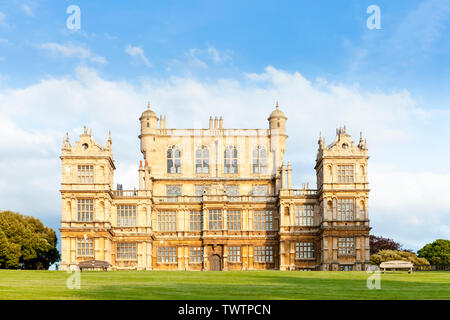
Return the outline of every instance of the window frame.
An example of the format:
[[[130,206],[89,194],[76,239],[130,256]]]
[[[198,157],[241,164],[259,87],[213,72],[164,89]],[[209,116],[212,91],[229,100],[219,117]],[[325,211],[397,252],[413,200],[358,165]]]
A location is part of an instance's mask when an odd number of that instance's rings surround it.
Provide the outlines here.
[[[165,210],[163,211],[158,211],[157,214],[157,231],[160,232],[176,232],[177,230],[177,211],[175,210]]]
[[[273,246],[254,246],[254,262],[259,263],[274,263],[274,253]]]
[[[355,199],[353,198],[338,198],[337,201],[337,217],[336,217],[338,221],[350,221],[355,220]]]
[[[226,260],[230,263],[241,263],[241,247],[239,246],[229,246],[227,247],[228,255],[228,260]]]
[[[254,210],[253,214],[254,216],[253,215],[254,224],[253,222],[254,231],[274,231],[273,211],[271,210]]]
[[[353,237],[339,237],[338,240],[338,256],[344,257],[345,256],[355,256],[355,238]]]
[[[208,212],[208,230],[211,231],[219,231],[223,230],[223,211],[220,209],[209,209]]]
[[[90,164],[81,164],[77,165],[77,172],[78,184],[93,184],[94,182],[94,165]]]
[[[137,243],[135,242],[116,242],[116,260],[129,261],[133,261],[137,260]]]
[[[189,231],[194,232],[199,232],[203,230],[203,212],[202,210],[196,211],[198,210],[190,210],[189,215]],[[194,225],[197,228],[193,228]]]
[[[297,241],[295,244],[296,251],[295,255],[296,259],[301,260],[315,259],[315,246],[313,241]]]
[[[137,207],[136,205],[122,204],[118,204],[117,207],[117,226],[120,227],[136,227]],[[128,224],[122,224],[125,220],[125,219],[129,222],[131,223]],[[125,212],[122,210],[126,208]],[[129,209],[132,208],[131,212]]]
[[[195,173],[198,174],[209,174],[210,172],[209,150],[207,146],[202,145],[196,149],[195,156]],[[199,153],[200,151],[200,155],[199,157]],[[200,167],[200,171],[199,173],[199,169]]]
[[[314,209],[314,204],[303,204],[299,205],[295,205],[295,226],[314,226],[314,220],[315,216]]]
[[[86,198],[80,198],[78,199],[77,200],[77,222],[93,222],[94,220],[94,214],[95,210],[94,199]],[[91,203],[89,207],[90,207],[89,211],[84,210],[80,210],[80,202],[86,202],[88,201]],[[89,218],[90,219],[83,219],[84,216],[85,218],[87,214]],[[86,204],[85,204],[81,206],[83,207],[84,206],[85,208]],[[81,217],[82,219],[79,218]]]
[[[189,252],[189,263],[192,264],[199,264],[203,263],[204,257],[204,249],[201,245],[200,247],[190,247]]]
[[[344,184],[349,183],[354,183],[355,181],[355,166],[352,164],[338,164],[337,167],[337,179],[338,183]]]
[[[238,174],[239,172],[238,158],[239,154],[238,150],[236,146],[227,146],[224,151],[224,174]]]
[[[92,238],[77,238],[77,257],[94,257],[94,239]]]
[[[252,174],[267,174],[267,151],[265,147],[261,145],[258,145],[254,147],[252,154]]]
[[[166,160],[166,164],[167,168],[166,172],[169,174],[181,174],[181,148],[177,146],[174,145],[172,146],[167,147]]]
[[[157,249],[157,263],[164,264],[177,264],[177,247],[175,246],[158,246]]]
[[[230,231],[242,231],[242,214],[241,210],[227,210],[227,230]]]

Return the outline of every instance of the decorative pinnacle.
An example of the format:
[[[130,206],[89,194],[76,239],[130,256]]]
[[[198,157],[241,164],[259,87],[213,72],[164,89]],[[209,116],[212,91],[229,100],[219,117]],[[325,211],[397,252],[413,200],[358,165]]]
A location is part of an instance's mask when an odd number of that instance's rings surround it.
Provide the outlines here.
[[[148,110],[150,110],[150,103],[149,100],[147,106]]]
[[[276,103],[276,109],[279,109],[279,104],[277,100]]]

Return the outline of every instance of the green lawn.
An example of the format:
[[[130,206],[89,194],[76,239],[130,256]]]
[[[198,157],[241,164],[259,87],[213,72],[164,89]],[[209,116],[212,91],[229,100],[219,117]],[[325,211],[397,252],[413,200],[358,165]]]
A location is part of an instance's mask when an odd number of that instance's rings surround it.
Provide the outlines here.
[[[415,272],[411,274],[404,272],[390,272],[381,276],[381,290],[369,290],[366,286],[366,281],[369,275],[365,272],[309,272],[265,271],[192,272],[178,271],[86,271],[81,274],[81,289],[67,289],[66,282],[70,274],[62,271],[30,271],[0,270],[0,299],[169,299],[450,299],[450,272]]]

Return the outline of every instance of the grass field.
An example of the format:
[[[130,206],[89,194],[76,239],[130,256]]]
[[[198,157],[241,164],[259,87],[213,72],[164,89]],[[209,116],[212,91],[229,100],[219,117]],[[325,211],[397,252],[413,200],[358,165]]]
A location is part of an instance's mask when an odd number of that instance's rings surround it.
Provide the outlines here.
[[[210,300],[221,299],[363,299],[450,299],[450,272],[415,272],[411,274],[404,272],[391,272],[381,275],[381,290],[369,290],[365,284],[369,275],[365,272],[295,272],[273,271],[186,272],[182,271],[86,271],[81,274],[81,289],[68,290],[66,283],[71,274],[61,271],[30,271],[0,270],[0,299],[165,299],[206,299]]]

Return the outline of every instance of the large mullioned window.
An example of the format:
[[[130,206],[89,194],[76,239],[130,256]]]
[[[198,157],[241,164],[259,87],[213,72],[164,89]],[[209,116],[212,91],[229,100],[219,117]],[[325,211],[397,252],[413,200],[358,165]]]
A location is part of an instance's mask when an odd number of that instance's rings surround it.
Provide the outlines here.
[[[238,152],[236,147],[234,146],[227,146],[224,152],[224,173],[238,173]]]
[[[354,238],[339,238],[338,241],[338,252],[339,256],[351,256],[355,254],[354,243]]]
[[[241,211],[239,210],[228,210],[227,213],[227,218],[228,230],[231,231],[240,231],[241,229]]]
[[[237,263],[241,262],[241,248],[238,246],[230,246],[232,247],[228,247],[228,262],[233,263]]]
[[[190,231],[201,231],[203,228],[203,220],[202,211],[197,211],[191,210],[189,215]]]
[[[209,151],[207,147],[205,146],[201,146],[203,147],[199,147],[196,151],[196,174],[200,174],[204,173],[205,174],[209,173]]]
[[[253,151],[253,159],[252,166],[254,175],[255,174],[263,174],[267,172],[267,158],[266,149],[262,146],[257,146]]]
[[[264,263],[273,263],[273,248],[270,246],[262,246],[258,247],[254,247],[254,256],[255,262]]]
[[[158,247],[157,254],[157,259],[158,263],[168,263],[170,264],[175,263],[177,262],[176,251],[176,247]]]
[[[128,260],[136,260],[136,243],[118,243],[116,244],[117,254],[117,259]]]
[[[273,227],[273,218],[272,211],[268,210],[263,210],[265,211],[254,211],[254,230],[259,231],[271,231]]]
[[[202,263],[203,261],[203,247],[190,247],[190,263]]]
[[[167,153],[167,173],[181,173],[181,153],[179,147],[175,146],[172,146],[168,148]]]
[[[166,188],[167,201],[173,202],[177,202],[178,201],[178,197],[182,195],[182,186],[180,185],[167,185]]]
[[[352,165],[338,165],[337,167],[338,179],[338,183],[353,183],[354,181],[354,166]]]
[[[338,199],[337,202],[337,219],[345,221],[352,220],[354,219],[354,199]]]
[[[117,225],[120,227],[132,227],[136,226],[136,206],[132,205],[119,205],[117,208]]]
[[[208,219],[209,225],[209,230],[222,230],[222,211],[220,210],[209,210],[209,215]]]
[[[296,242],[296,258],[299,259],[305,259],[314,258],[314,243],[312,242]]]
[[[94,183],[94,172],[93,165],[78,165],[78,183],[86,184],[90,184]]]
[[[77,246],[78,244],[77,250],[78,256],[94,256],[93,249],[93,239],[91,238],[79,238],[78,241]]]
[[[295,206],[295,225],[298,226],[313,226],[314,224],[314,206],[312,205],[299,205]]]
[[[93,221],[93,210],[94,212],[93,205],[93,199],[78,199],[77,202],[77,211],[78,221],[81,222],[89,222]]]
[[[176,211],[163,211],[157,213],[157,223],[158,231],[166,232],[175,231],[176,231]]]

